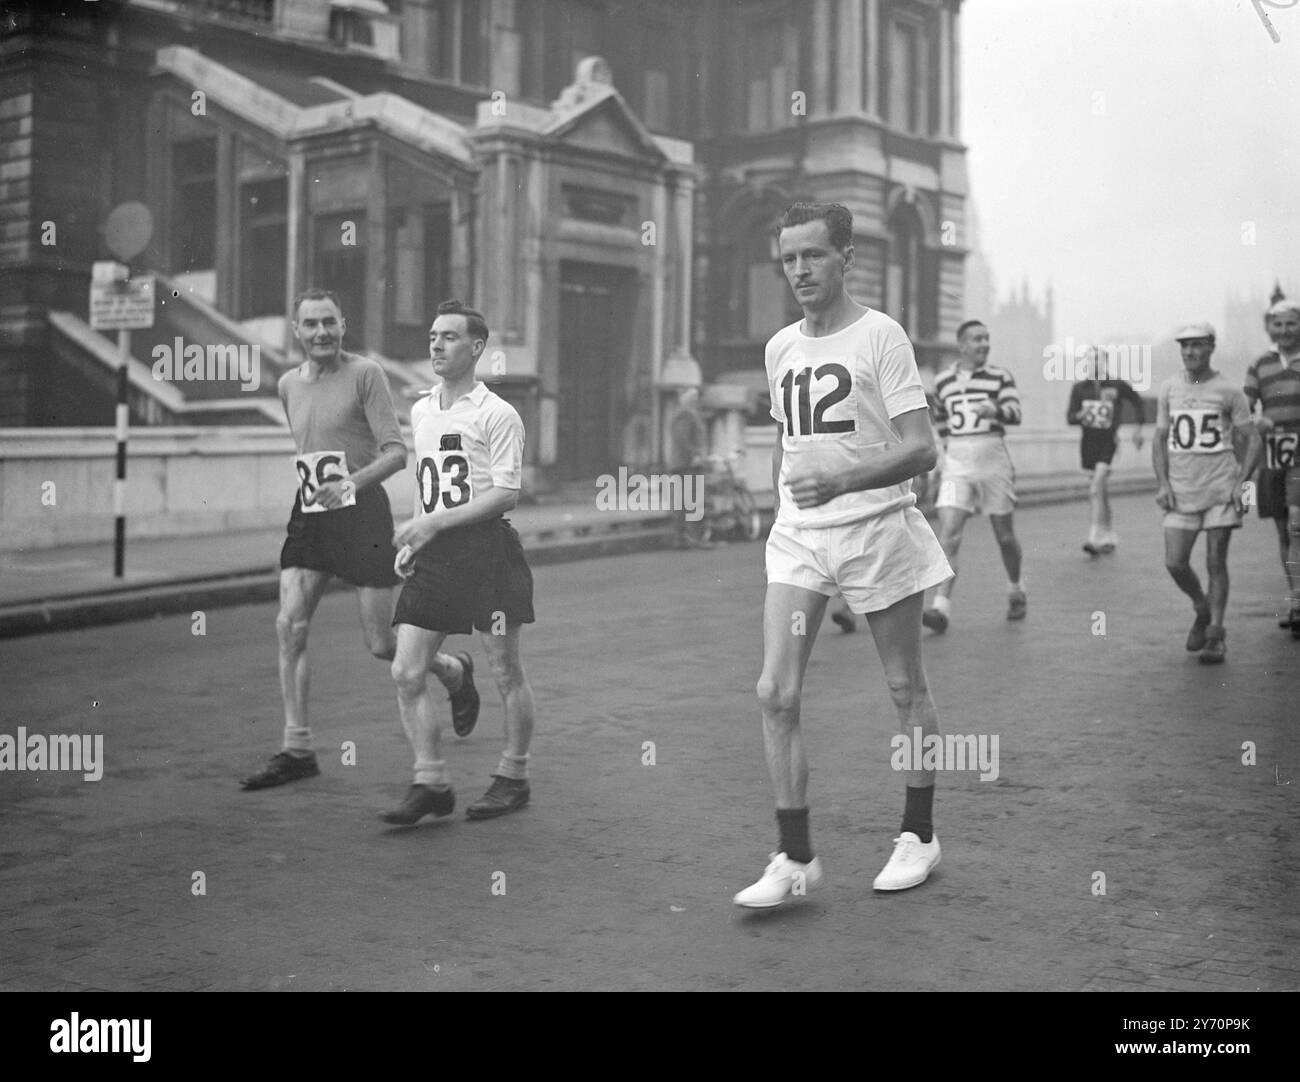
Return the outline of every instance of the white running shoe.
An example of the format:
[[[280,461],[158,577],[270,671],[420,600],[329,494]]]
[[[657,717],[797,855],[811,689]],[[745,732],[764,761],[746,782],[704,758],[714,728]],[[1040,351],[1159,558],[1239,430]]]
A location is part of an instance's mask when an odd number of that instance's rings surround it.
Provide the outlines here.
[[[777,906],[790,897],[798,897],[821,885],[824,875],[821,860],[815,856],[809,864],[790,860],[785,853],[772,853],[770,862],[763,875],[757,882],[734,896],[734,904],[749,908],[769,908]]]
[[[892,856],[873,884],[873,889],[880,891],[904,890],[919,885],[927,879],[931,871],[939,864],[941,852],[937,835],[933,835],[930,844],[922,843],[917,835],[911,832],[904,832],[894,840],[895,846]]]

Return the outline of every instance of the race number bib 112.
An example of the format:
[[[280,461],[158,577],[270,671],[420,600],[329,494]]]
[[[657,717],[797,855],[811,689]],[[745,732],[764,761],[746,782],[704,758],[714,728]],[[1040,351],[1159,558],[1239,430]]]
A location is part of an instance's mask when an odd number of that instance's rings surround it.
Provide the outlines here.
[[[302,454],[296,460],[301,499],[301,508],[304,513],[315,513],[330,510],[318,503],[312,502],[319,487],[326,483],[346,480],[350,477],[344,451],[325,451]],[[356,500],[354,489],[344,493],[342,507],[355,506]]]
[[[1228,449],[1222,425],[1223,418],[1222,411],[1216,409],[1190,408],[1170,411],[1170,427],[1168,441],[1168,451],[1180,453],[1219,453]]]
[[[1112,402],[1101,400],[1084,400],[1081,404],[1081,411],[1080,418],[1083,427],[1093,429],[1110,429],[1114,407]]]
[[[994,418],[981,416],[976,411],[976,407],[983,403],[994,404],[988,395],[981,393],[965,393],[948,396],[943,402],[949,416],[949,435],[981,434],[990,432]]]
[[[1265,439],[1266,459],[1266,467],[1270,469],[1290,469],[1297,465],[1297,449],[1300,444],[1300,432],[1274,432],[1268,434]]]

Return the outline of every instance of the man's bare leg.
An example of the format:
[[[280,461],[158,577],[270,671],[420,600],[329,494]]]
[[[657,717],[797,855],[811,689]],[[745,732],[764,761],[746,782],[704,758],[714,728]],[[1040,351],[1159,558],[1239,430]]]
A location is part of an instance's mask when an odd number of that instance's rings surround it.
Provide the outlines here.
[[[904,736],[911,742],[939,732],[937,712],[922,663],[920,630],[923,594],[917,593],[883,610],[866,614]],[[902,890],[921,884],[940,860],[940,849],[933,827],[933,802],[935,770],[906,770],[905,804],[901,828],[892,857],[873,884],[876,890]]]
[[[535,707],[532,689],[522,665],[520,650],[521,624],[508,624],[502,636],[483,631],[480,635],[504,706],[505,743],[491,785],[482,798],[467,808],[467,816],[472,819],[494,818],[522,808],[529,802],[528,766],[535,723]]]
[[[396,648],[391,670],[397,690],[399,714],[414,755],[414,781],[404,802],[397,808],[380,816],[384,821],[400,825],[411,825],[427,814],[448,815],[455,806],[449,772],[441,751],[441,725],[428,684],[429,669],[433,658],[446,636],[443,632],[432,631],[407,624],[400,624],[397,629]]]

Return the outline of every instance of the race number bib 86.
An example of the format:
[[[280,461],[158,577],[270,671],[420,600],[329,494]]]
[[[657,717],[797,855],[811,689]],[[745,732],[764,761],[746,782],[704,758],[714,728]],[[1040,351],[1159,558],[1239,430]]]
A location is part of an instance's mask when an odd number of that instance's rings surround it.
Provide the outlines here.
[[[321,485],[348,479],[349,475],[345,451],[322,451],[303,454],[296,459],[296,467],[299,478],[302,512],[315,513],[330,510],[318,503],[310,502]],[[355,490],[344,492],[342,507],[356,506]]]
[[[1170,425],[1168,441],[1168,451],[1183,453],[1217,453],[1228,448],[1222,426],[1222,412],[1216,409],[1190,408],[1170,411]]]
[[[1266,467],[1270,469],[1289,469],[1297,465],[1297,449],[1300,444],[1300,433],[1292,432],[1270,432],[1265,439],[1266,459]]]
[[[1084,400],[1081,404],[1081,411],[1080,418],[1083,427],[1094,429],[1110,429],[1114,408],[1112,402],[1103,400]]]
[[[949,396],[943,401],[949,416],[949,433],[956,435],[977,434],[990,432],[994,418],[981,416],[975,412],[975,407],[986,402],[992,404],[991,399],[984,393],[967,393]]]

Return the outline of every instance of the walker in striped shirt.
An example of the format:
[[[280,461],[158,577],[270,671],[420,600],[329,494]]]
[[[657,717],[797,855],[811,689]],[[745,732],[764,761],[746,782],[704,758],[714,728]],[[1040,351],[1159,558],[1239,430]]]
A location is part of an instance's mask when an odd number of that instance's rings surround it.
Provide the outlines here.
[[[957,337],[961,355],[958,362],[938,375],[935,388],[936,419],[945,447],[937,505],[939,517],[939,538],[950,564],[957,572],[957,555],[967,517],[982,512],[988,514],[1009,580],[1008,620],[1021,620],[1026,615],[1027,599],[1021,580],[1022,551],[1014,532],[1014,469],[1004,441],[1006,426],[1021,424],[1023,410],[1011,371],[987,362],[991,339],[985,324],[972,319],[959,326]],[[955,576],[939,586],[922,619],[925,626],[941,634],[948,627]]]

